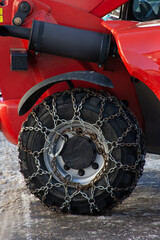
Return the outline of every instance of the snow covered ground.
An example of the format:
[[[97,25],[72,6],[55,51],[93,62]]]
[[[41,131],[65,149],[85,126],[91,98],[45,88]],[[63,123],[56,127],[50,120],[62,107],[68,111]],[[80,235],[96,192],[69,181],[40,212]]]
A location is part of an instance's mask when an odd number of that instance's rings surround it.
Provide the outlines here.
[[[144,173],[137,186],[130,197],[124,201],[121,205],[114,209],[110,212],[102,216],[79,216],[66,214],[66,215],[53,212],[43,205],[32,195],[26,187],[22,176],[19,171],[19,167],[17,150],[15,146],[6,141],[2,134],[0,133],[0,208],[0,240],[56,240],[60,239],[73,240],[97,240],[101,239],[114,240],[148,240],[153,239],[160,240],[160,156],[156,155],[147,154],[146,163]]]

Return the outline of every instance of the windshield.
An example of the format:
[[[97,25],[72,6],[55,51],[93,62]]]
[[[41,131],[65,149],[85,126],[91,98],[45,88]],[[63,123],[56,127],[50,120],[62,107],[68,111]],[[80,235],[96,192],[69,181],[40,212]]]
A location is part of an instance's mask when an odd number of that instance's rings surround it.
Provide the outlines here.
[[[133,5],[133,14],[136,19],[140,21],[146,21],[156,19],[160,19],[160,0],[134,0]]]

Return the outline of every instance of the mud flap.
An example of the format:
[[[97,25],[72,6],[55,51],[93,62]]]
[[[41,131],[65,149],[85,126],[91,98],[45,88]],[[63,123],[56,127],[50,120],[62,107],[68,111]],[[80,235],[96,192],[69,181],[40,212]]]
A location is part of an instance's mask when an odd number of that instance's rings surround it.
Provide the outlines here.
[[[102,74],[96,72],[90,71],[76,71],[74,72],[70,72],[58,75],[45,80],[39,83],[30,89],[22,98],[19,104],[18,110],[18,114],[21,116],[23,115],[30,110],[43,93],[48,89],[54,85],[61,82],[66,81],[70,81],[70,80],[74,81],[81,80],[79,81],[84,81],[95,84],[105,87],[113,88],[113,84],[109,78]]]

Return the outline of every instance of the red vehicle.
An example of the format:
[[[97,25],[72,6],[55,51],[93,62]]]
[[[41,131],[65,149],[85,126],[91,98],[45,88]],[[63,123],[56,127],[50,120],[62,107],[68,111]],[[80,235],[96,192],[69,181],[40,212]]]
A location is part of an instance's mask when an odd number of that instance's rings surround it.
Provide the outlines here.
[[[82,214],[100,212],[110,209],[130,195],[143,171],[146,150],[152,153],[160,154],[160,103],[160,46],[159,42],[160,34],[160,1],[144,0],[83,0],[79,1],[71,0],[0,0],[0,70],[1,74],[0,87],[2,94],[0,104],[0,124],[1,130],[7,139],[18,146],[21,170],[32,193],[39,197],[43,203],[52,208],[68,212]],[[112,14],[108,21],[101,20],[104,16],[121,6],[119,20],[112,20]]]

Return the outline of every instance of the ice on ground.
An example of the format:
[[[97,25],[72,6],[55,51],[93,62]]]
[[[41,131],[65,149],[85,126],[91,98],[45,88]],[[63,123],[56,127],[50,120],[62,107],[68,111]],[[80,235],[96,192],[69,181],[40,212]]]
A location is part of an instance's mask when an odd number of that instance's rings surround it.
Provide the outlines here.
[[[160,155],[151,154],[147,154],[146,157],[145,169],[144,167],[145,171],[149,170],[152,171],[160,171]]]

